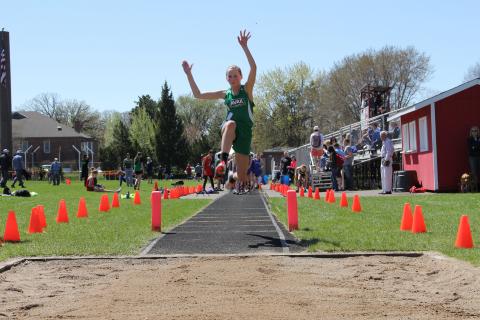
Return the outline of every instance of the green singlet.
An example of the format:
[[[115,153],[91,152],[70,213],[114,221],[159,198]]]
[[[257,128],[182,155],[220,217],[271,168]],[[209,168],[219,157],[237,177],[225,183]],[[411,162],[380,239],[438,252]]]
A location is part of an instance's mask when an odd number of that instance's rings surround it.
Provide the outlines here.
[[[240,154],[249,155],[251,146],[253,121],[253,103],[249,98],[244,86],[242,85],[238,94],[234,94],[230,87],[226,92],[224,102],[228,109],[226,121],[233,120],[236,124],[236,128],[235,133],[236,137],[233,143],[233,149]]]

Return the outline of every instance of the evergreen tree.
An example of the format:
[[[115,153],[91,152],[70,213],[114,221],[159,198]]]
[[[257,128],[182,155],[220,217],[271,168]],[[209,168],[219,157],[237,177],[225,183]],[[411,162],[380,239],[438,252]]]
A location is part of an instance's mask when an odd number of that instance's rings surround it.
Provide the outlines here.
[[[150,156],[152,159],[156,159],[156,143],[155,139],[156,129],[154,123],[145,108],[138,108],[131,118],[131,123],[129,133],[129,139],[132,145],[133,149],[137,152],[142,152],[142,154],[146,156]]]
[[[143,95],[139,97],[138,96],[138,101],[136,101],[136,106],[132,109],[131,113],[133,117],[140,109],[141,109],[145,110],[150,118],[154,121],[158,118],[158,108],[159,106],[157,102],[150,97],[150,95]]]
[[[159,102],[159,109],[156,138],[157,150],[157,158],[161,164],[165,166],[168,172],[174,164],[175,165],[183,167],[186,163],[189,152],[189,146],[183,134],[184,130],[182,119],[177,115],[174,98],[166,81],[162,88],[161,100]]]

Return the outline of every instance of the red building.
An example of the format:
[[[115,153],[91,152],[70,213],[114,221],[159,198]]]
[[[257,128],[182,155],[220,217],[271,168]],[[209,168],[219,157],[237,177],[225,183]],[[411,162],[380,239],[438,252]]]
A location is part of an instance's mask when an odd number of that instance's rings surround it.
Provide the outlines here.
[[[459,189],[460,176],[469,171],[467,140],[471,126],[480,126],[480,78],[478,78],[446,91],[403,110],[390,117],[389,121],[400,119],[403,145],[402,160],[404,170],[413,170],[417,172],[418,180],[427,190],[436,191],[455,191]]]

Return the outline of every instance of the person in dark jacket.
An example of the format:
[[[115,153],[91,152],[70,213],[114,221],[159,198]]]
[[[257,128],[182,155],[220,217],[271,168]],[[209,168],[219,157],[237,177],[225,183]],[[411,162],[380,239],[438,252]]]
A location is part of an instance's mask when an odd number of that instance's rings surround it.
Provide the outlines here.
[[[11,160],[12,162],[8,149],[4,149],[0,155],[0,166],[1,176],[0,185],[1,189],[6,187],[9,176],[9,172],[11,165]]]
[[[83,158],[81,161],[81,173],[80,177],[84,182],[84,186],[86,186],[87,181],[89,174],[89,165],[90,159],[88,155],[84,153]]]
[[[335,150],[334,145],[333,147],[332,145],[328,147],[329,161],[331,172],[332,187],[335,191],[339,191],[337,177],[339,172],[339,168],[337,164],[337,153]]]
[[[479,127],[475,126],[470,129],[470,135],[468,139],[468,150],[470,170],[476,184],[478,185],[480,181],[480,136]]]

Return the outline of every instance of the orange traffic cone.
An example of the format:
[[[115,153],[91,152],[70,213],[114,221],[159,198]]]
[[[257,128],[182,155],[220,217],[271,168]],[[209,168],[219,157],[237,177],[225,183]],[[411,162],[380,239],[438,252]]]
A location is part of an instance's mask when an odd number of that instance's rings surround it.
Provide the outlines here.
[[[313,197],[312,192],[312,188],[310,185],[308,188],[308,195],[307,193],[308,198],[312,198]]]
[[[325,200],[323,200],[327,203],[329,202],[330,196],[330,189],[327,189],[326,192],[325,196]]]
[[[66,177],[65,182],[67,185],[71,185],[71,181],[68,177],[67,179]]]
[[[335,194],[334,190],[331,190],[330,192],[329,201],[327,202],[331,203],[335,203],[336,201]]]
[[[120,206],[119,197],[117,192],[116,191],[113,195],[112,204],[111,208],[119,208]]]
[[[341,196],[340,207],[348,207],[348,203],[347,194],[344,192],[342,192]]]
[[[164,198],[165,200],[169,198],[169,191],[166,187],[163,192],[164,192]]]
[[[104,212],[108,212],[110,210],[110,206],[109,199],[107,194],[103,194],[101,197],[99,207],[99,211]]]
[[[59,223],[68,223],[69,221],[66,205],[65,200],[63,199],[61,200],[60,200],[58,209],[57,214],[56,222]]]
[[[316,200],[320,200],[319,188],[317,187],[315,188],[314,199]]]
[[[362,210],[360,202],[360,199],[358,195],[354,195],[352,207],[352,211],[355,212],[361,212]]]
[[[305,191],[303,187],[301,187],[300,190],[300,197],[304,197],[305,195],[305,193],[304,195]]]
[[[83,197],[82,196],[79,200],[78,208],[77,213],[77,217],[79,218],[88,217],[88,213],[86,205],[85,198]]]
[[[155,181],[154,184],[153,191],[158,191],[159,190],[158,185],[158,181]]]
[[[420,205],[416,205],[414,211],[412,227],[411,232],[414,233],[423,233],[427,231],[422,212],[422,208]]]
[[[466,215],[462,215],[460,219],[460,223],[458,229],[455,245],[456,248],[474,248],[468,216]]]
[[[405,203],[404,206],[403,210],[403,214],[401,222],[400,230],[405,231],[411,231],[412,229],[413,217],[411,209],[410,203]]]
[[[9,211],[7,219],[4,233],[3,237],[3,241],[8,242],[19,242],[20,240],[20,236],[16,219],[15,212],[13,211]]]
[[[139,191],[135,191],[134,198],[134,204],[136,205],[140,205],[141,203],[140,195]]]
[[[40,221],[40,222],[42,229],[47,227],[46,218],[44,210],[44,206],[42,205],[37,205],[37,210]]]
[[[36,207],[35,207],[31,209],[31,212],[30,221],[28,229],[28,233],[32,234],[33,233],[40,233],[42,232],[42,228],[40,219],[38,213],[38,211]]]

